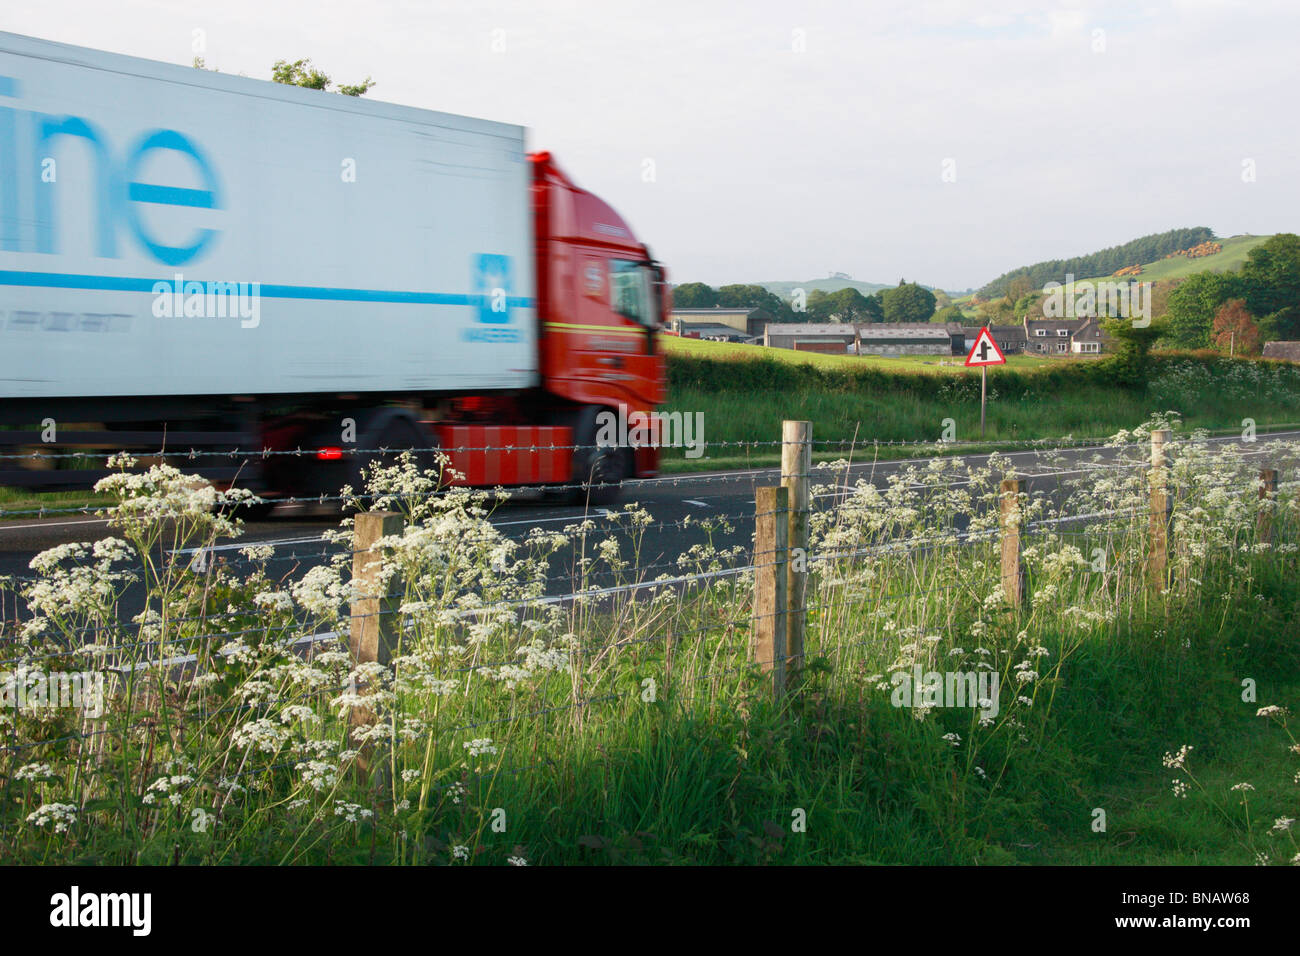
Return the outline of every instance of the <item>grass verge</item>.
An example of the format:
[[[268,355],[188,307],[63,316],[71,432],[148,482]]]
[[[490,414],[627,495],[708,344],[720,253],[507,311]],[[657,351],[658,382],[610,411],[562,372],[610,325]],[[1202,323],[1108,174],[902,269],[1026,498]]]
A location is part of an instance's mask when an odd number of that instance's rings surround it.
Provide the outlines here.
[[[1012,467],[998,456],[977,466],[941,458],[890,477],[885,486],[849,482],[839,468],[823,469],[813,524],[808,655],[797,673],[798,692],[775,702],[759,665],[750,660],[753,595],[747,548],[696,544],[668,563],[642,557],[641,538],[654,517],[633,506],[613,517],[613,531],[584,522],[512,542],[489,524],[483,496],[445,493],[408,463],[374,475],[375,508],[404,510],[404,531],[376,545],[400,621],[390,666],[353,664],[336,638],[305,651],[291,640],[307,632],[346,633],[351,553],[300,575],[282,569],[266,545],[201,569],[162,556],[179,545],[202,546],[239,530],[178,473],[122,474],[114,542],[54,550],[34,563],[41,580],[24,588],[32,616],[2,636],[9,673],[116,668],[108,709],[93,719],[70,707],[0,711],[0,857],[13,862],[410,864],[787,863],[1289,862],[1294,855],[1296,745],[1280,706],[1300,683],[1300,509],[1294,480],[1283,483],[1276,505],[1257,496],[1258,452],[1181,435],[1171,447],[1174,514],[1169,587],[1153,588],[1147,574],[1146,431],[1119,436],[1116,458],[1101,458],[1022,501],[1028,603],[1011,608],[1002,592],[996,537],[998,482]],[[144,582],[151,610],[132,623],[119,622],[114,597],[128,580]],[[537,600],[552,575],[566,572],[578,597],[562,605]],[[1300,446],[1268,445],[1268,463],[1296,475]],[[688,589],[655,579],[674,572],[707,576]],[[634,583],[642,589],[582,597],[588,588]],[[1045,450],[1034,467],[1049,473],[1058,462]],[[191,652],[195,667],[156,663]]]

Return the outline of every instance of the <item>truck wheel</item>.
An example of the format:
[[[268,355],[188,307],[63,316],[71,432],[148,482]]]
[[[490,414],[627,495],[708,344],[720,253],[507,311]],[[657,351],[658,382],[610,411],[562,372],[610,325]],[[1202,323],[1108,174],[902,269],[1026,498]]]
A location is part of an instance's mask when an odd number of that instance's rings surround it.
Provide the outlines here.
[[[574,429],[575,444],[585,446],[574,452],[572,483],[576,487],[569,492],[568,500],[574,504],[608,505],[618,501],[622,492],[622,482],[631,475],[631,449],[612,446],[595,447],[597,434],[596,416],[601,409],[589,407],[579,412],[577,425]]]

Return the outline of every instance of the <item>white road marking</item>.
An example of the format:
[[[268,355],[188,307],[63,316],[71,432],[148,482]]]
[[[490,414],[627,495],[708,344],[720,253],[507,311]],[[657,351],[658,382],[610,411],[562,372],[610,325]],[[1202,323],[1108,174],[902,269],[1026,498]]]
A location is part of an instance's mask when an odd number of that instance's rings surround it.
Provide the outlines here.
[[[323,536],[298,538],[258,540],[250,538],[227,544],[169,551],[168,553],[174,555],[196,554],[200,552],[212,553],[216,552],[236,550],[259,546],[268,546],[277,547],[281,545],[290,545],[310,543],[321,543],[327,541]]]
[[[179,555],[193,555],[200,551],[213,552],[238,550],[255,546],[270,546],[274,547],[313,543],[324,543],[328,540],[323,536],[280,539],[245,539],[232,543],[203,548],[194,548],[177,550],[169,553]],[[500,522],[493,522],[494,527],[501,527],[513,525],[534,525],[548,522],[565,521],[580,521],[585,517],[608,518],[612,513],[607,509],[599,509],[586,514],[581,514]]]
[[[22,530],[39,529],[77,525],[106,524],[109,519],[94,518],[94,519],[64,521],[58,522],[41,522],[22,525],[0,524],[0,530]]]
[[[598,509],[589,513],[545,518],[540,518],[503,522],[493,522],[494,527],[500,527],[526,524],[533,525],[546,522],[567,521],[579,521],[585,518],[596,517],[602,517],[607,518],[611,516],[611,512],[607,509]]]

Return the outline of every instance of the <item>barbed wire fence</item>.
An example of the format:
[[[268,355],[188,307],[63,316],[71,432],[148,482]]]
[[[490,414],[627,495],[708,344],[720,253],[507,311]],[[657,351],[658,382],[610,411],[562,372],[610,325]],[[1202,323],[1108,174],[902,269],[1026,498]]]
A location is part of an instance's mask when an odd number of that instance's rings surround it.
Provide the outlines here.
[[[997,489],[997,521],[923,535],[847,543],[813,553],[810,521],[818,512],[831,515],[857,492],[845,473],[842,484],[815,491],[814,449],[845,444],[813,441],[810,422],[786,422],[782,441],[742,444],[782,450],[781,466],[742,475],[754,485],[754,508],[708,515],[711,521],[753,525],[753,548],[705,568],[683,567],[683,554],[602,572],[615,579],[604,583],[582,574],[582,585],[566,592],[482,603],[456,609],[453,616],[468,623],[493,613],[602,602],[629,601],[745,579],[750,603],[689,628],[673,620],[634,637],[579,642],[567,652],[571,668],[637,647],[656,646],[665,650],[664,690],[676,689],[680,701],[694,700],[702,683],[716,688],[724,676],[761,675],[765,691],[778,706],[801,693],[801,673],[809,661],[809,618],[854,601],[850,598],[819,600],[814,580],[820,571],[842,563],[920,556],[986,545],[996,549],[1000,601],[1013,612],[1033,601],[1024,562],[1025,543],[1036,535],[1095,537],[1122,528],[1141,527],[1146,547],[1142,569],[1152,594],[1163,595],[1175,584],[1170,555],[1177,547],[1171,474],[1177,452],[1217,441],[1203,435],[1176,441],[1167,429],[1156,429],[1140,440],[1110,444],[1034,441],[1028,452],[1092,449],[1117,453],[1149,448],[1149,461],[1078,461],[1038,470],[1011,467]],[[72,630],[58,649],[32,654],[20,634],[0,638],[0,672],[56,661],[85,659],[118,676],[146,669],[193,680],[213,654],[231,654],[223,647],[254,634],[309,656],[323,649],[346,650],[353,674],[349,682],[315,689],[303,699],[321,700],[327,692],[368,690],[354,675],[368,664],[391,670],[413,618],[383,570],[388,541],[405,533],[405,517],[395,510],[369,510],[355,514],[349,539],[306,538],[286,543],[327,547],[258,559],[238,544],[174,549],[168,559],[192,562],[221,555],[236,565],[319,559],[351,563],[352,594],[343,627],[303,634],[299,621],[210,629],[213,623],[248,618],[248,611],[234,610],[171,618],[170,625],[201,624],[200,633],[144,637],[136,641],[105,640],[105,635],[144,634],[128,622],[103,622]],[[1031,483],[1071,476],[1124,474],[1144,476],[1147,493],[1144,505],[1026,518],[1054,493],[1030,488]],[[568,703],[519,708],[430,730],[440,738],[561,714],[577,719],[595,707],[645,699],[641,686],[622,691],[576,685]],[[1275,541],[1278,491],[1293,492],[1296,483],[1281,481],[1276,452],[1261,444],[1233,454],[1236,461],[1262,465],[1241,492],[1259,499],[1254,538],[1262,545]],[[685,678],[691,693],[683,695],[673,676],[672,650],[707,636],[746,639],[743,664],[715,661]],[[15,756],[69,743],[93,748],[95,739],[153,726],[146,716],[122,726],[90,721],[78,732],[20,741],[14,731],[0,751]],[[690,518],[632,526],[607,509],[578,517],[577,521],[605,522],[605,530],[676,533],[690,526]],[[967,586],[955,583],[871,595],[877,603],[947,599]],[[968,489],[981,480],[967,476],[944,481],[905,475],[895,483],[907,489]],[[737,481],[736,475],[682,476],[625,482],[629,488],[670,486],[685,481]],[[438,679],[509,666],[513,657],[466,664],[439,674]],[[351,725],[362,732],[378,718],[363,702],[348,709]],[[257,703],[244,701],[197,714],[201,718],[256,711]],[[233,771],[230,781],[294,766],[293,760]],[[392,505],[421,495],[350,496],[352,502]],[[815,652],[824,655],[855,643],[834,644],[823,630]],[[532,528],[500,535],[517,543],[531,536]],[[491,543],[499,538],[486,535],[466,543]],[[563,489],[591,491],[586,485],[569,485]],[[634,573],[636,580],[617,580],[621,573]]]

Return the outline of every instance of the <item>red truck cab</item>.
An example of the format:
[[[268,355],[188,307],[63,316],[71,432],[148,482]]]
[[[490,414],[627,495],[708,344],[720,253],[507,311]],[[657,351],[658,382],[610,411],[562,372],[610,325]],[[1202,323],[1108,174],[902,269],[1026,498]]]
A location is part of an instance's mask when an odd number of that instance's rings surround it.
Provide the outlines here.
[[[473,486],[544,484],[603,486],[602,492],[583,491],[591,500],[606,499],[623,478],[652,476],[657,473],[658,449],[648,444],[633,448],[597,447],[598,418],[603,412],[618,416],[651,415],[666,398],[666,363],[657,339],[670,320],[671,302],[666,272],[618,213],[598,197],[578,187],[561,171],[549,152],[531,153],[540,385],[537,395],[515,397],[503,406],[473,398],[458,403],[457,414],[432,424],[455,470],[463,476],[454,483]],[[523,448],[549,449],[530,456]],[[501,426],[485,422],[517,422]]]

